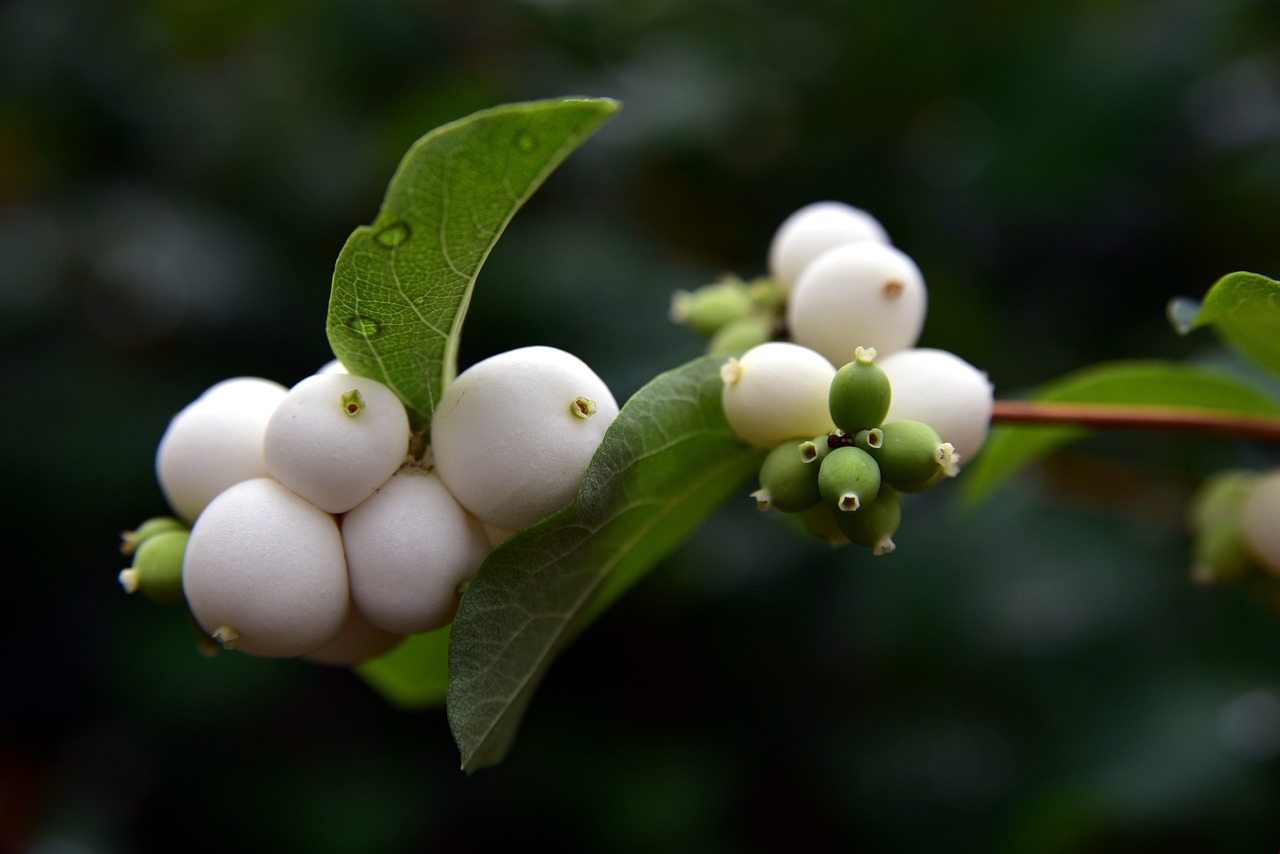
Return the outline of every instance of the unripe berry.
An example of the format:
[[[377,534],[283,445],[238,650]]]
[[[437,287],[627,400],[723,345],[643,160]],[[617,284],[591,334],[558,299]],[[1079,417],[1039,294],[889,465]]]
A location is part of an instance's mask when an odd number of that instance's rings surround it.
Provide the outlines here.
[[[890,405],[891,393],[889,379],[882,369],[875,363],[876,349],[857,347],[854,359],[837,370],[830,387],[829,402],[831,418],[837,428],[850,435],[856,435],[859,431],[877,427],[882,423]]]
[[[1248,497],[1244,501],[1241,519],[1241,527],[1247,546],[1265,570],[1280,576],[1280,468],[1264,474],[1251,486]]]
[[[256,478],[233,485],[210,502],[193,527],[183,562],[183,589],[194,618],[207,633],[225,647],[266,657],[294,657],[312,654],[334,639],[346,622],[349,605],[347,575],[339,530],[335,518],[270,478]]]
[[[173,417],[159,443],[156,458],[157,478],[167,501],[175,514],[190,524],[215,496],[237,482],[267,475],[263,451],[263,438],[267,421],[287,392],[285,387],[267,379],[241,377],[220,381]]]
[[[896,248],[877,242],[866,241],[839,246],[821,255],[808,265],[796,280],[787,304],[786,319],[793,341],[819,351],[837,366],[854,360],[858,346],[874,347],[882,357],[915,345],[921,333],[927,308],[927,295],[923,276],[913,260]]]
[[[152,517],[145,521],[135,529],[122,532],[121,537],[121,554],[127,557],[133,555],[138,547],[148,539],[158,534],[173,531],[180,531],[185,532],[189,530],[187,525],[177,518],[169,516]]]
[[[882,478],[885,482],[912,490],[935,479],[939,472],[955,473],[953,447],[942,441],[931,426],[917,421],[898,420],[886,422],[879,428],[881,436],[879,446],[867,449],[879,465]]]
[[[803,511],[820,502],[822,497],[818,487],[819,466],[806,459],[801,449],[801,444],[813,444],[789,440],[776,446],[766,457],[762,464],[759,475],[760,489],[753,494],[762,510],[772,507],[784,512],[793,513]]]
[[[788,439],[813,435],[833,429],[827,399],[835,368],[827,359],[812,350],[790,342],[767,342],[749,350],[739,358],[730,358],[720,370],[723,382],[722,403],[728,424],[742,440],[758,447],[771,448]]]
[[[863,449],[852,446],[834,448],[821,462],[819,473],[819,488],[823,499],[840,511],[855,512],[875,499],[881,486],[880,472],[875,460]]]
[[[772,320],[765,316],[756,316],[752,315],[730,322],[711,336],[707,349],[708,354],[725,355],[741,353],[772,339],[774,331]]]
[[[889,238],[883,227],[873,216],[862,210],[841,202],[823,201],[807,205],[795,211],[784,220],[772,236],[768,252],[768,268],[771,275],[783,290],[789,290],[806,266],[822,253],[841,245],[862,241],[889,243]]]
[[[147,599],[158,604],[175,604],[182,601],[182,571],[183,557],[190,536],[186,528],[161,531],[142,540],[134,553],[131,566],[120,573],[119,580],[126,593],[141,592]]]
[[[838,517],[851,515],[837,510],[824,501],[811,508],[795,515],[805,532],[821,540],[831,547],[835,548],[849,544],[849,540],[838,525]]]
[[[409,425],[404,406],[389,388],[373,379],[336,373],[312,375],[293,386],[268,421],[264,438],[264,452],[268,472],[273,478],[329,513],[344,513],[369,496],[399,468],[406,456],[409,439]]]
[[[436,475],[409,466],[398,471],[371,496],[343,516],[341,526],[353,604],[373,625],[394,633],[411,634],[440,628],[452,620],[457,607],[460,585],[474,574],[490,548],[482,524],[458,504]]]
[[[989,428],[993,403],[993,387],[985,374],[951,352],[929,348],[914,348],[882,357],[877,362],[888,376],[893,389],[893,396],[886,419],[921,421],[933,427],[944,440],[952,444],[963,462],[972,459],[984,443]]]
[[[896,548],[892,538],[901,522],[901,508],[897,491],[889,484],[882,484],[874,500],[864,505],[855,513],[834,513],[835,520],[838,527],[853,543],[871,548],[876,556],[891,553]]]
[[[702,286],[692,291],[678,291],[673,295],[670,316],[673,321],[689,326],[697,334],[709,338],[728,324],[748,316],[753,311],[753,299],[745,282],[730,280]]]
[[[431,438],[435,468],[441,480],[462,505],[486,524],[505,531],[518,531],[563,508],[572,500],[606,431],[619,412],[617,403],[603,380],[578,358],[554,347],[533,346],[497,354],[466,369],[445,390],[432,417]]]

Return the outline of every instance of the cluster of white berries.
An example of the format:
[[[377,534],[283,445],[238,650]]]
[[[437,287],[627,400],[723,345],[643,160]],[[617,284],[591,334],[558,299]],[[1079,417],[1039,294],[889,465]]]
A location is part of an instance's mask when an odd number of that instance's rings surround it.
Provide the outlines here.
[[[927,310],[927,292],[921,271],[910,257],[890,243],[884,227],[867,212],[839,202],[817,202],[795,211],[774,232],[768,251],[768,274],[749,283],[733,277],[673,297],[672,316],[708,339],[709,352],[725,354],[723,404],[729,424],[745,442],[772,450],[761,470],[761,488],[754,494],[761,506],[799,513],[809,529],[836,544],[853,539],[884,553],[894,548],[890,537],[898,522],[898,492],[922,489],[958,472],[961,458],[970,459],[986,441],[994,392],[985,374],[951,352],[917,346]]]
[[[348,666],[388,650],[407,635],[434,630],[452,621],[462,586],[498,541],[560,509],[571,500],[618,406],[605,382],[577,357],[552,347],[527,347],[495,355],[470,367],[449,384],[434,410],[428,445],[413,433],[404,405],[384,383],[348,374],[336,361],[290,388],[259,378],[231,378],[212,387],[173,417],[157,449],[156,468],[162,491],[177,518],[144,524],[126,536],[124,551],[135,559],[121,575],[122,585],[158,601],[184,600],[203,631],[222,646],[261,656],[302,658]]]

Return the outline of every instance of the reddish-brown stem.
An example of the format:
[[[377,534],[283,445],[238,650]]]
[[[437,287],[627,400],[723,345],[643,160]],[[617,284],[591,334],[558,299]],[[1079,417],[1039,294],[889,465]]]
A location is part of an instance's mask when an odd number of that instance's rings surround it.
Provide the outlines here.
[[[1185,432],[1280,443],[1280,419],[1247,414],[1199,409],[1149,406],[1039,402],[995,400],[991,423],[1072,426],[1100,429],[1145,430]]]

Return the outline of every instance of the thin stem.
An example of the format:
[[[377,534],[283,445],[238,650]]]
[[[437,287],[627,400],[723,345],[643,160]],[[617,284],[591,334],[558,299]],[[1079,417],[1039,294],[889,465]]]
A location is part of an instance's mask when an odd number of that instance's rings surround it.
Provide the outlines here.
[[[991,423],[1072,426],[1106,429],[1185,432],[1280,443],[1280,420],[1252,414],[1185,408],[1077,403],[1052,403],[1006,400],[995,400]]]

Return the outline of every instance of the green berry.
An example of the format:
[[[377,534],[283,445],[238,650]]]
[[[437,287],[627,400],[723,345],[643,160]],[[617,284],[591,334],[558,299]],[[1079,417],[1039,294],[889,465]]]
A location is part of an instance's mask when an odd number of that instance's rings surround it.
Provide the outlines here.
[[[901,509],[897,491],[890,485],[883,483],[874,499],[855,513],[834,513],[837,526],[851,542],[871,548],[875,555],[887,554],[896,549],[892,537],[899,527],[901,516]]]
[[[949,465],[954,452],[929,425],[916,421],[899,420],[889,422],[881,426],[882,441],[880,447],[868,450],[880,466],[881,476],[886,482],[912,490],[931,481]]]
[[[841,367],[836,373],[831,384],[829,394],[829,407],[833,423],[847,434],[853,435],[862,430],[879,426],[883,421],[891,403],[891,390],[888,377],[881,368],[874,363],[876,352],[874,348],[857,347],[855,359]]]
[[[127,557],[132,556],[143,542],[160,533],[171,531],[187,531],[187,526],[180,520],[171,516],[149,518],[136,528],[121,533],[121,553]]]
[[[874,458],[863,449],[852,446],[843,446],[831,450],[821,463],[818,481],[822,498],[841,511],[853,512],[874,500],[881,484],[881,474]]]
[[[849,540],[838,525],[838,517],[850,515],[836,510],[824,501],[794,516],[807,533],[821,540],[831,547],[836,548],[848,544]]]
[[[760,489],[753,494],[762,510],[773,507],[784,512],[792,513],[804,511],[820,502],[822,497],[818,487],[819,467],[810,465],[805,459],[800,447],[809,443],[789,440],[776,446],[766,457],[761,467],[759,478]]]
[[[175,604],[183,600],[182,579],[183,558],[190,535],[189,531],[183,528],[159,531],[147,537],[139,543],[134,553],[131,567],[119,573],[119,581],[127,593],[141,592],[147,599],[158,604]]]
[[[718,355],[730,355],[744,352],[773,338],[773,323],[768,317],[752,315],[734,320],[727,323],[711,335],[707,348],[708,353]]]
[[[745,283],[737,280],[728,280],[703,286],[691,291],[678,291],[672,296],[671,317],[673,321],[686,325],[701,336],[710,337],[727,324],[750,314],[753,308],[752,294]]]

